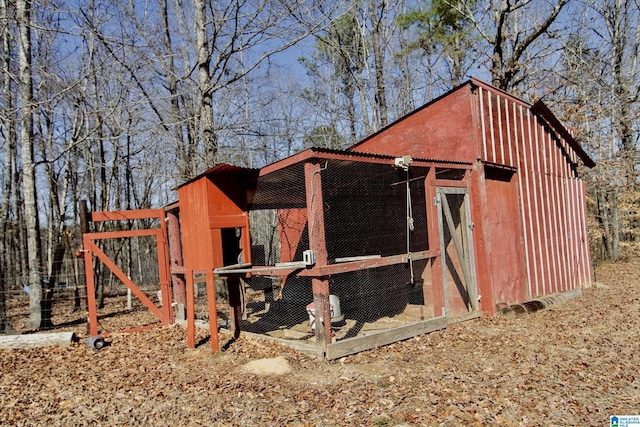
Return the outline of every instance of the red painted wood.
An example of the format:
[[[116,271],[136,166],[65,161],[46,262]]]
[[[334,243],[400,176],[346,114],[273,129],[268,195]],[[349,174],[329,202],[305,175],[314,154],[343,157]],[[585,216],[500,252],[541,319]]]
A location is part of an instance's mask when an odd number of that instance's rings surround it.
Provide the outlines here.
[[[83,237],[83,241],[85,270],[85,277],[87,289],[87,303],[89,327],[89,332],[90,336],[97,336],[99,332],[98,328],[96,300],[96,292],[93,265],[93,253],[91,250],[91,240],[85,235]]]
[[[184,266],[182,252],[182,246],[180,236],[180,224],[177,210],[173,210],[171,211],[167,211],[167,229],[169,242],[170,258],[169,256],[170,262],[169,262],[173,288],[174,300],[178,303],[186,306],[186,283],[184,275]],[[183,270],[181,274],[174,270],[181,267]]]
[[[89,240],[86,242],[87,246],[113,273],[117,277],[122,281],[124,285],[132,291],[132,292],[159,320],[164,322],[163,314],[160,310],[128,277],[102,250],[95,245],[96,244]]]
[[[212,351],[216,352],[220,350],[219,342],[217,314],[217,307],[215,285],[215,280],[212,268],[206,272],[206,280],[208,304],[209,316],[210,344]]]
[[[328,262],[327,257],[324,216],[324,208],[322,190],[322,169],[319,163],[305,163],[305,176],[307,207],[308,212],[309,248],[315,252],[316,267],[326,266]],[[322,346],[331,343],[331,330],[329,297],[330,293],[328,280],[324,277],[313,277],[312,281],[316,318],[316,331],[317,343]]]
[[[161,310],[162,312],[162,325],[167,325],[173,323],[173,314],[172,299],[170,281],[170,273],[169,254],[167,230],[167,221],[164,220],[164,209],[163,211],[163,217],[160,221],[160,229],[156,237],[157,254],[158,264],[159,284],[161,292],[162,304]]]
[[[517,178],[515,174],[489,168],[485,168],[485,177],[486,199],[482,203],[482,219],[487,255],[486,260],[487,264],[488,288],[483,293],[483,298],[491,297],[491,307],[486,307],[487,313],[493,313],[497,305],[508,305],[525,301],[526,295],[526,276],[524,263],[523,232],[520,220],[520,212],[518,204],[517,183]]]
[[[280,245],[280,254],[281,262],[291,262],[295,260],[295,257],[301,237],[306,229],[308,216],[306,207],[298,209],[282,209],[277,212],[278,229]]]
[[[433,258],[430,264],[430,271],[426,274],[425,279],[429,281],[424,297],[426,302],[433,307],[433,317],[439,317],[444,315],[445,303],[445,298],[443,286],[442,263],[442,256],[441,255]],[[431,167],[425,179],[425,191],[429,247],[430,250],[439,252],[440,248],[439,236],[438,213],[438,208],[434,203],[436,196],[436,190],[435,167]]]
[[[418,158],[452,160],[464,162],[472,162],[476,160],[476,142],[474,138],[472,110],[470,99],[473,96],[470,85],[462,87],[437,101],[405,117],[362,143],[355,146],[352,150],[361,152],[385,154],[396,156],[408,154]]]
[[[92,222],[113,221],[156,218],[164,220],[164,209],[141,209],[137,210],[109,211],[99,211],[91,213]]]
[[[479,292],[483,298],[483,311],[492,312],[495,308],[492,300],[521,302],[525,299],[574,288],[586,281],[588,250],[584,241],[583,222],[584,198],[575,189],[581,184],[570,167],[570,162],[581,160],[591,167],[592,162],[563,127],[544,106],[534,106],[477,80],[472,81],[403,118],[353,147],[354,151],[400,156],[408,154],[416,158],[470,161],[482,160],[514,168],[514,180],[507,189],[495,182],[486,183],[477,176],[471,185],[472,215],[483,219],[475,222],[490,222],[485,233],[473,233],[476,237],[481,234],[483,239],[475,242]],[[492,265],[493,252],[506,253],[504,232],[497,232],[499,223],[515,229],[510,231],[518,250],[512,253],[510,265]],[[501,277],[498,284],[493,284],[496,276]],[[493,198],[490,193],[496,193],[499,197]]]

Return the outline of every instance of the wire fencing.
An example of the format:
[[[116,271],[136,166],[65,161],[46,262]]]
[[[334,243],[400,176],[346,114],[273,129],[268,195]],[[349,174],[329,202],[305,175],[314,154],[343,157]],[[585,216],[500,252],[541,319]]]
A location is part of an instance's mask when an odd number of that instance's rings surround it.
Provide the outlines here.
[[[51,301],[51,322],[55,328],[77,328],[80,332],[87,321],[87,300],[84,259],[68,253],[55,267],[50,263],[42,272],[41,295]],[[134,327],[153,322],[153,317],[135,315],[126,320],[116,314],[129,314],[146,312],[146,308],[131,293],[115,274],[94,258],[94,278],[97,285],[96,297],[103,330],[116,330]],[[157,254],[153,248],[155,244],[147,236],[134,238],[100,242],[102,249],[139,288],[146,295],[156,304],[160,304]],[[29,284],[29,270],[13,266],[7,269],[14,274],[5,274],[2,294],[5,304],[5,315],[10,326],[14,331],[23,332],[33,328],[28,325],[31,310],[30,305],[32,290]],[[59,271],[53,278],[51,271]]]
[[[314,229],[307,205],[309,198],[322,197],[324,242],[329,266],[357,260],[373,260],[429,250],[426,195],[424,182],[429,168],[416,166],[408,171],[388,164],[327,160],[319,172],[321,180],[321,194],[308,194],[305,185],[304,164],[295,164],[259,177],[250,210],[251,249],[253,265],[272,266],[276,269],[299,264],[304,261],[304,252],[310,248],[309,230]],[[426,278],[430,273],[430,259],[418,260],[334,274],[328,276],[332,317],[332,332],[336,341],[369,334],[435,317],[432,301],[424,296],[430,292]],[[278,274],[276,270],[267,274],[253,273],[243,281],[243,330],[286,339],[314,342],[315,313],[312,277],[295,274]]]

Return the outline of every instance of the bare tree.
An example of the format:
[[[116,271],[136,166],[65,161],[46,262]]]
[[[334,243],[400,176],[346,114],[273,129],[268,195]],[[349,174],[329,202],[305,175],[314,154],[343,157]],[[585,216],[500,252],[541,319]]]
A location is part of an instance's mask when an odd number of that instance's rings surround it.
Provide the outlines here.
[[[2,235],[0,239],[0,334],[11,329],[6,314],[6,275],[10,258],[7,248],[11,245],[9,227],[10,212],[12,211],[11,200],[12,189],[15,172],[16,144],[16,138],[14,126],[14,116],[13,111],[14,107],[11,62],[11,47],[9,27],[10,23],[8,5],[7,0],[0,0],[0,37],[2,41],[1,61],[3,96],[3,109],[1,115],[1,127],[4,138],[4,180],[2,188],[2,203],[0,207],[0,231]]]
[[[590,180],[589,193],[598,236],[593,241],[597,254],[601,252],[604,259],[617,260],[622,256],[621,246],[627,248],[626,254],[638,253],[640,237],[638,230],[640,225],[636,207],[640,197],[638,136],[640,113],[639,105],[640,75],[638,68],[640,57],[640,7],[637,2],[625,0],[588,1],[584,14],[578,15],[577,26],[583,30],[573,35],[565,49],[562,81],[565,86],[560,94],[565,100],[562,104],[567,111],[567,119],[575,123],[592,156],[597,160],[598,166],[589,174]]]
[[[16,0],[16,18],[18,25],[19,38],[18,42],[20,94],[20,109],[21,113],[20,122],[20,140],[22,171],[22,181],[27,241],[28,262],[30,297],[30,306],[29,327],[33,329],[47,326],[47,319],[43,318],[41,305],[43,289],[42,284],[42,270],[39,219],[39,214],[36,191],[36,180],[34,156],[33,119],[34,108],[31,45],[31,31],[32,27],[31,16],[31,3],[27,0]]]

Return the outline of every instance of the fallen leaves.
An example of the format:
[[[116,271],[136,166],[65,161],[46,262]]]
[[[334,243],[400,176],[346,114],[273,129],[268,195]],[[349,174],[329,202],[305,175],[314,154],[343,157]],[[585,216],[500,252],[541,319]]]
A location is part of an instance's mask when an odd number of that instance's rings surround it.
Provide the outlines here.
[[[110,345],[96,352],[79,343],[67,348],[0,351],[0,425],[155,425],[249,426],[272,425],[308,426],[379,425],[465,425],[469,426],[606,425],[609,415],[637,413],[640,406],[640,344],[636,337],[640,324],[640,282],[640,263],[606,265],[598,269],[599,280],[605,285],[586,290],[584,296],[548,310],[520,318],[485,318],[451,326],[445,330],[330,362],[310,358],[280,344],[243,337],[232,343],[226,352],[212,354],[206,344],[194,350],[187,349],[183,327],[170,326],[128,335],[116,334],[109,338]],[[241,369],[248,361],[284,357],[293,372],[280,375],[258,375]],[[221,342],[230,339],[222,331]]]

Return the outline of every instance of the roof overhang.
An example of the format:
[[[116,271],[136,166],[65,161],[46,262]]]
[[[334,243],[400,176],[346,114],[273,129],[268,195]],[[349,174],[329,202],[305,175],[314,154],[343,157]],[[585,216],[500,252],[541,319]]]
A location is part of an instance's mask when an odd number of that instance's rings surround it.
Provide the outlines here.
[[[188,180],[173,189],[176,190],[205,177],[210,177],[216,175],[223,175],[247,178],[257,178],[260,169],[247,168],[223,163],[214,166],[202,173]]]
[[[539,117],[562,138],[568,143],[587,167],[592,168],[595,166],[595,162],[591,159],[569,132],[548,108],[541,99],[531,106],[530,110]]]
[[[259,175],[262,176],[269,174],[297,163],[310,161],[335,160],[389,164],[393,165],[396,157],[402,156],[411,153],[398,153],[394,156],[380,154],[338,150],[322,148],[311,148],[292,156],[266,166],[261,169]],[[434,159],[416,158],[414,156],[412,165],[417,166],[423,166],[427,167],[432,166],[446,165],[447,166],[458,165],[462,168],[471,167],[471,162],[450,161]]]

